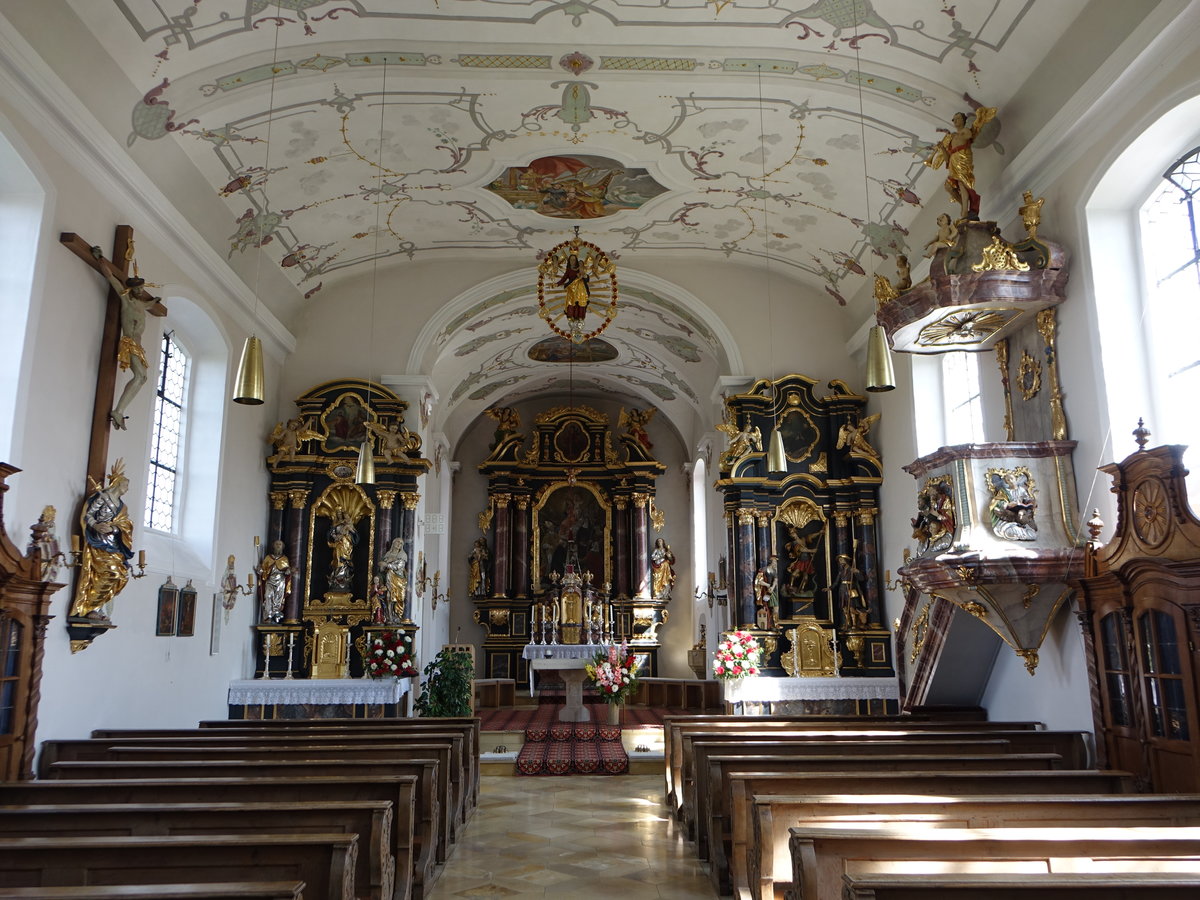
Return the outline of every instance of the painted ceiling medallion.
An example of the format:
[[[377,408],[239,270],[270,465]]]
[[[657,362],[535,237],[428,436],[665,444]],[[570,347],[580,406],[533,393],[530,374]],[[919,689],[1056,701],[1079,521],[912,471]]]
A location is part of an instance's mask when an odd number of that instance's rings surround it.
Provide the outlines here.
[[[975,310],[954,312],[921,328],[918,338],[918,343],[924,345],[954,345],[977,344],[986,340],[1001,329],[1016,312],[1009,310]]]
[[[557,363],[594,363],[615,360],[619,354],[616,347],[601,338],[594,338],[578,345],[558,336],[543,338],[528,349],[527,355],[530,359],[538,362]]]
[[[596,337],[609,326],[617,314],[618,286],[615,262],[597,245],[579,238],[577,225],[574,237],[557,245],[549,250],[539,265],[537,287],[539,313],[555,334],[576,344],[582,344]]]
[[[667,188],[656,181],[645,168],[629,168],[610,158],[588,155],[556,155],[535,159],[525,166],[509,166],[486,187],[517,209],[530,210],[549,217],[572,219],[588,219],[605,217],[624,210],[637,209],[649,200],[666,192]]]

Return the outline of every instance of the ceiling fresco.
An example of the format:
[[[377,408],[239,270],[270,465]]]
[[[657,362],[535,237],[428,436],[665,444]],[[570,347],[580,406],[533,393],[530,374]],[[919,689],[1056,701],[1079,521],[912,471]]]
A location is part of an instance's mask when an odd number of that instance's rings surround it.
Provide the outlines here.
[[[1085,0],[398,0],[56,0],[71,7],[95,41],[133,83],[137,95],[120,94],[125,143],[142,155],[159,142],[174,142],[188,155],[229,218],[215,249],[233,260],[262,247],[307,301],[336,301],[338,284],[379,264],[381,274],[411,261],[500,262],[529,275],[529,284],[481,297],[440,327],[429,349],[448,416],[469,418],[491,404],[563,383],[563,370],[539,320],[534,280],[540,256],[574,232],[605,249],[624,271],[652,272],[663,259],[710,260],[780,273],[808,286],[792,295],[844,307],[896,253],[919,253],[932,235],[914,233],[913,222],[926,204],[949,209],[942,175],[923,164],[955,113],[984,105],[1001,110],[974,143],[981,174],[1005,156],[1004,107],[1085,7]],[[729,349],[684,294],[622,276],[620,315],[605,337],[616,357],[571,370],[575,378],[686,414],[700,413],[720,375],[730,373]]]

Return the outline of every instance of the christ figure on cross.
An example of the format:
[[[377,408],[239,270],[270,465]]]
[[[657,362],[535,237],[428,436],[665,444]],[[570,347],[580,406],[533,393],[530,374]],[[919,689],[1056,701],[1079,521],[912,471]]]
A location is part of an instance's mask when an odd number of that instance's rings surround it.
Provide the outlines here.
[[[120,317],[121,335],[117,352],[117,360],[121,370],[130,370],[131,374],[116,405],[108,415],[113,428],[124,430],[126,418],[124,413],[129,404],[148,379],[148,364],[141,341],[146,322],[146,314],[149,309],[159,303],[160,299],[149,294],[144,288],[145,280],[135,274],[122,280],[121,274],[113,265],[103,258],[103,252],[99,245],[91,248],[92,256],[99,261],[102,272],[120,298],[121,304]]]

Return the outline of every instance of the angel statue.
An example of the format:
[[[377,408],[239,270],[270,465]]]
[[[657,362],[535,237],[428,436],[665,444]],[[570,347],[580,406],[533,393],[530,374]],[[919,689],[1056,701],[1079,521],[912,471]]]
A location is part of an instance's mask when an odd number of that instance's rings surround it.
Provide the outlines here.
[[[751,426],[748,414],[743,427],[739,430],[737,425],[733,422],[717,424],[716,429],[727,435],[729,439],[729,446],[721,456],[720,463],[723,467],[730,467],[751,451],[762,452],[762,435],[759,426]]]
[[[493,450],[507,437],[518,432],[520,428],[520,416],[517,410],[511,407],[490,407],[484,411],[490,417],[494,419],[497,423],[493,438],[493,442],[488,450]]]
[[[365,421],[364,427],[379,438],[379,451],[387,463],[391,464],[408,452],[420,448],[420,438],[401,424],[399,420],[393,420],[389,425],[385,427],[375,422]]]
[[[988,506],[993,533],[999,538],[1015,541],[1031,541],[1036,539],[1038,530],[1034,517],[1037,505],[1033,492],[1033,481],[1028,471],[1019,468],[1015,470],[988,470],[987,479],[992,496]]]
[[[861,418],[854,424],[847,422],[840,427],[836,449],[848,449],[852,455],[864,456],[878,463],[881,463],[881,454],[869,443],[867,436],[870,430],[881,417],[880,412],[869,416]]]
[[[980,196],[975,190],[972,146],[982,128],[996,116],[997,108],[979,107],[974,114],[974,119],[969,125],[967,115],[959,111],[951,118],[954,128],[940,139],[924,164],[934,169],[940,169],[944,164],[948,170],[945,187],[951,198],[960,205],[962,219],[979,220]]]
[[[311,428],[311,420],[295,417],[284,422],[277,423],[267,439],[274,446],[275,452],[266,462],[273,467],[282,461],[295,461],[301,443],[310,440],[320,440],[325,437]]]
[[[647,451],[651,450],[653,446],[646,430],[646,426],[657,411],[657,407],[651,407],[645,410],[639,410],[634,408],[626,409],[622,407],[619,414],[618,427],[626,428],[629,435],[641,446]]]

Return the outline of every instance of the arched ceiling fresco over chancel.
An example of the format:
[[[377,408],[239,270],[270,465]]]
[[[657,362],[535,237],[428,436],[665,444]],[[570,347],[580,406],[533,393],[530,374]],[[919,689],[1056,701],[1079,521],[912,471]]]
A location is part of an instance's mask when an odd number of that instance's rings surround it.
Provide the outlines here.
[[[923,204],[945,205],[941,176],[921,162],[955,112],[983,103],[1001,111],[976,144],[978,166],[1004,151],[1004,106],[1084,7],[1084,0],[970,0],[470,0],[69,0],[74,10],[143,96],[120,112],[130,122],[127,143],[178,142],[228,209],[228,229],[218,250],[227,258],[253,251],[260,241],[303,296],[318,302],[346,277],[375,263],[491,258],[534,267],[538,253],[566,238],[573,224],[627,265],[651,270],[654,259],[708,257],[760,267],[765,257],[832,303],[845,304],[887,256],[920,249],[928,238],[910,229]],[[535,202],[512,202],[495,186],[552,158],[581,160],[592,171],[569,198],[561,183]],[[657,359],[671,359],[671,348],[646,338]],[[513,315],[497,328],[529,327],[531,318]],[[671,327],[648,316],[644,328],[669,336]]]

